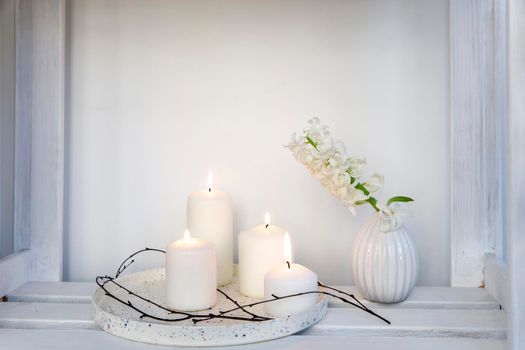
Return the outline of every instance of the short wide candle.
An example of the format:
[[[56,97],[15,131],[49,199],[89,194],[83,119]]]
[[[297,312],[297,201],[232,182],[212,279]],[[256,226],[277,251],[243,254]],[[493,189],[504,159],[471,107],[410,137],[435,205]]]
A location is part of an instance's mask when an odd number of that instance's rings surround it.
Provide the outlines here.
[[[205,190],[197,191],[189,195],[187,202],[187,227],[194,236],[199,237],[214,244],[217,250],[217,285],[222,286],[231,282],[233,278],[233,211],[231,198],[225,193],[213,188],[212,173],[210,172],[208,176],[208,188]]]
[[[239,246],[239,281],[241,293],[249,297],[260,298],[264,297],[264,275],[273,268],[283,263],[284,259],[283,243],[285,230],[269,223],[269,216],[267,212],[265,219],[265,224],[253,228],[240,233],[238,242]]]
[[[186,230],[183,239],[178,240],[169,244],[166,250],[166,303],[168,307],[173,310],[184,311],[193,311],[206,309],[215,305],[217,300],[216,263],[216,250],[213,244],[197,238],[192,238],[188,230]]]
[[[274,296],[280,297],[307,292],[317,291],[317,275],[307,268],[299,264],[291,263],[291,246],[288,234],[287,232],[285,236],[286,256],[287,262],[279,265],[265,275],[265,299],[274,299]],[[269,314],[275,317],[283,317],[304,311],[316,304],[318,296],[316,292],[288,298],[267,303],[265,303],[265,311]]]

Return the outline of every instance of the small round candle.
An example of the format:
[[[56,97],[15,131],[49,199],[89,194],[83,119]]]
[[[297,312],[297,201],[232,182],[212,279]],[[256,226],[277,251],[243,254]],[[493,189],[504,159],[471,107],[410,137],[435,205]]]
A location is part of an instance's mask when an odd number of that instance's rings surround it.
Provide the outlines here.
[[[216,249],[212,243],[196,238],[192,238],[187,229],[184,234],[184,238],[171,243],[166,247],[166,303],[168,307],[173,310],[184,311],[193,311],[206,309],[215,305],[217,298],[217,293],[216,289],[217,285],[216,278],[217,269],[216,264]]]
[[[275,225],[270,225],[269,213],[265,214],[265,224],[257,226],[251,229],[244,231],[239,234],[239,281],[241,293],[249,297],[260,298],[264,298],[264,277],[267,272],[284,261],[283,243],[285,230]]]
[[[189,195],[187,202],[187,226],[192,234],[214,244],[217,250],[217,285],[222,286],[231,282],[233,278],[233,211],[231,198],[225,193],[213,188],[213,176],[211,170],[208,175],[208,185],[207,189],[195,192]]]
[[[284,246],[286,262],[281,264],[270,271],[265,276],[264,284],[265,292],[265,299],[273,299],[274,295],[278,297],[314,291],[318,290],[317,283],[318,279],[316,274],[307,268],[299,264],[292,263],[291,244],[288,233],[285,233]],[[316,304],[318,296],[315,292],[303,295],[270,302],[265,304],[265,311],[269,314],[275,317],[283,317],[304,311]]]

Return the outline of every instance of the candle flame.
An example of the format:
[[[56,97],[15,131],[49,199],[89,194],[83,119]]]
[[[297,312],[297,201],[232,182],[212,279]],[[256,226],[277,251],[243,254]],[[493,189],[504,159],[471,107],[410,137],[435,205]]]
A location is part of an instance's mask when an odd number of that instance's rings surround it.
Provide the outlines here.
[[[188,229],[186,229],[184,233],[184,241],[188,242],[191,241],[191,237],[190,233]]]
[[[270,223],[270,215],[267,211],[265,214],[265,226],[268,227]]]
[[[287,262],[291,263],[292,261],[292,249],[290,237],[288,232],[286,232],[284,236],[284,254],[285,262]]]
[[[208,188],[210,192],[211,192],[213,185],[213,175],[211,169],[208,174]]]

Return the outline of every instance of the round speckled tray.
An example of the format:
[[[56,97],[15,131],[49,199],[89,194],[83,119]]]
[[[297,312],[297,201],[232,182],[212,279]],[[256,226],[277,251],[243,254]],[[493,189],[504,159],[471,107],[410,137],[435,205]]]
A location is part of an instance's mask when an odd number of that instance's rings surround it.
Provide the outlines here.
[[[195,324],[190,320],[175,322],[157,321],[153,319],[140,318],[140,313],[105,295],[104,291],[99,288],[92,297],[96,310],[95,320],[103,330],[114,335],[136,341],[153,344],[176,346],[193,346],[197,347],[212,346],[222,346],[260,342],[287,336],[298,332],[311,326],[319,321],[325,316],[327,309],[327,300],[320,296],[316,305],[303,312],[285,317],[259,322],[224,319],[214,319]],[[120,277],[115,280],[128,289],[160,305],[165,305],[165,284],[164,269],[154,269]],[[165,318],[170,317],[167,312],[130,295],[124,290],[109,282],[106,287],[111,293],[123,300],[129,300],[138,308],[158,317]],[[227,294],[242,305],[260,300],[243,296],[239,291],[236,282],[220,288]],[[223,310],[230,309],[235,306],[222,295],[218,293],[218,304],[211,310],[204,310],[202,314],[217,313]],[[262,316],[266,316],[263,305],[251,307],[250,311]],[[233,316],[247,316],[240,310],[229,314]]]

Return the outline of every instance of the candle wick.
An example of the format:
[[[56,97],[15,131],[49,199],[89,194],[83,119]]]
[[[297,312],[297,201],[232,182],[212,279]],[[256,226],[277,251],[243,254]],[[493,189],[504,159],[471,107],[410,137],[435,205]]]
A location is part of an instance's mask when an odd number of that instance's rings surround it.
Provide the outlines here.
[[[268,228],[269,224],[267,224],[266,223],[265,228]]]
[[[291,268],[290,263],[289,261],[286,261],[286,265],[287,263],[289,270]]]
[[[209,192],[211,192],[211,188],[209,188]]]

